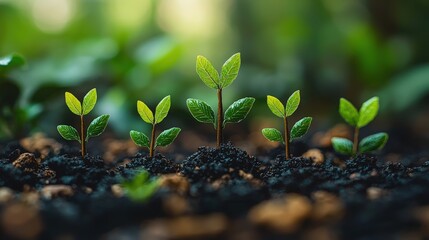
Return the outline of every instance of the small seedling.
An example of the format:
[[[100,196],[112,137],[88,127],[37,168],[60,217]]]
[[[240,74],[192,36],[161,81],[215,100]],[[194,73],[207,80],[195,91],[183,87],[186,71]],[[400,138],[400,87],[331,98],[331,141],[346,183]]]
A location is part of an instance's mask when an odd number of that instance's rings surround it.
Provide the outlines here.
[[[310,126],[312,121],[312,117],[305,117],[295,123],[290,132],[288,126],[288,117],[292,115],[297,109],[299,105],[300,101],[300,92],[301,91],[297,90],[290,96],[286,103],[286,108],[280,100],[273,96],[267,95],[267,104],[272,113],[277,116],[283,119],[284,131],[284,140],[281,132],[274,128],[266,128],[262,129],[262,133],[264,137],[271,141],[284,143],[285,147],[285,159],[289,159],[290,157],[289,143],[293,140],[301,137],[306,134]]]
[[[153,113],[145,103],[141,101],[137,101],[137,110],[142,119],[146,122],[152,125],[151,141],[144,133],[138,131],[130,130],[130,136],[136,145],[143,147],[147,147],[149,150],[149,156],[153,158],[155,148],[158,146],[166,146],[173,142],[182,129],[174,127],[161,132],[159,136],[155,139],[155,135],[156,127],[168,114],[171,104],[170,96],[165,96],[159,103],[156,108],[154,117]]]
[[[80,116],[80,131],[81,129],[80,137],[78,131],[74,127],[67,125],[58,125],[57,128],[58,131],[63,138],[67,140],[75,140],[81,143],[81,154],[83,158],[86,154],[86,142],[92,137],[98,136],[103,133],[107,125],[110,115],[102,115],[94,119],[89,125],[85,135],[84,126],[84,116],[91,112],[95,105],[97,101],[97,95],[95,87],[87,93],[84,98],[82,104],[72,93],[68,92],[65,93],[65,100],[66,104],[72,113]]]
[[[365,153],[377,150],[383,148],[386,143],[388,139],[388,134],[383,132],[375,134],[369,136],[364,138],[359,142],[359,129],[367,125],[374,119],[378,112],[379,108],[379,97],[373,97],[362,104],[362,105],[359,111],[347,100],[343,98],[340,99],[339,110],[340,114],[346,122],[355,128],[354,133],[354,138],[353,142],[349,140],[344,138],[335,137],[331,140],[335,151],[342,154],[349,155],[355,155],[358,153]]]
[[[152,197],[158,188],[159,187],[159,183],[158,179],[150,179],[150,174],[145,170],[138,173],[130,180],[126,180],[122,181],[121,185],[123,188],[125,193],[128,197],[134,201],[140,202],[144,202]]]
[[[198,56],[196,62],[196,72],[204,83],[209,87],[217,90],[218,104],[216,119],[214,111],[206,102],[196,99],[191,98],[187,99],[187,106],[190,112],[195,119],[200,122],[213,124],[216,130],[217,146],[219,149],[223,139],[223,129],[227,123],[238,123],[245,119],[254,104],[255,99],[251,97],[246,97],[238,100],[231,104],[224,113],[223,111],[222,90],[230,85],[237,77],[241,65],[240,53],[236,53],[223,64],[220,75],[209,60],[202,56]]]

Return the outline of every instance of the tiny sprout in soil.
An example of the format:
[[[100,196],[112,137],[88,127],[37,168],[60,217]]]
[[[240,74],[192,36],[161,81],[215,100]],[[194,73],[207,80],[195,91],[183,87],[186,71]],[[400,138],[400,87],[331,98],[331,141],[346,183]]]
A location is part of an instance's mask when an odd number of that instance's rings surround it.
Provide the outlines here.
[[[347,139],[343,138],[336,137],[332,138],[332,144],[336,152],[347,155],[355,155],[358,153],[365,153],[377,150],[383,148],[386,143],[388,139],[388,134],[383,132],[374,134],[364,138],[359,142],[359,129],[367,125],[374,119],[378,112],[379,108],[379,97],[373,97],[362,104],[362,105],[359,111],[347,100],[343,98],[340,99],[339,112],[345,121],[352,126],[355,127],[354,134],[354,138],[353,142]]]
[[[124,188],[124,192],[128,197],[134,201],[140,202],[144,202],[152,197],[154,193],[155,193],[159,186],[159,182],[157,178],[153,179],[150,179],[150,175],[147,171],[143,170],[135,174],[136,175],[132,179],[128,180],[123,180],[120,185]]]
[[[155,116],[153,113],[145,103],[141,101],[137,101],[137,110],[143,121],[152,125],[152,131],[150,140],[144,133],[138,131],[132,130],[130,132],[130,136],[136,145],[143,147],[147,147],[149,150],[149,156],[153,158],[155,148],[158,146],[166,146],[173,142],[182,129],[175,127],[162,131],[155,141],[155,133],[157,124],[163,121],[163,120],[168,114],[171,104],[170,96],[166,96],[161,100],[157,106],[155,112]]]
[[[282,104],[280,100],[275,97],[268,95],[267,98],[267,104],[272,113],[277,116],[283,119],[284,131],[284,140],[281,132],[274,128],[265,128],[261,131],[264,137],[271,141],[285,143],[285,159],[289,159],[290,157],[289,142],[306,134],[310,126],[312,121],[312,117],[305,117],[295,123],[290,132],[289,133],[288,121],[288,117],[292,115],[297,109],[299,105],[300,101],[300,92],[301,91],[297,90],[290,96],[286,103],[286,107]]]
[[[217,90],[218,104],[216,119],[213,109],[206,103],[200,100],[191,98],[187,99],[187,106],[190,112],[195,119],[200,122],[213,124],[216,131],[217,146],[219,149],[223,139],[223,129],[227,123],[238,123],[245,119],[254,104],[255,99],[250,97],[246,97],[238,100],[231,104],[224,113],[223,111],[222,90],[230,85],[237,77],[241,65],[240,53],[236,53],[223,64],[220,75],[209,60],[202,56],[197,56],[196,67],[196,72],[204,83],[209,87]]]
[[[83,158],[86,154],[86,142],[92,137],[98,136],[103,133],[108,123],[110,115],[102,115],[93,120],[88,127],[85,135],[84,128],[84,116],[91,112],[95,105],[97,101],[97,93],[95,88],[87,93],[84,98],[82,104],[72,93],[68,92],[65,93],[65,100],[66,104],[72,113],[80,116],[80,131],[81,129],[80,137],[78,131],[74,127],[67,125],[58,125],[57,128],[58,131],[63,138],[67,140],[75,140],[81,143],[81,154]]]

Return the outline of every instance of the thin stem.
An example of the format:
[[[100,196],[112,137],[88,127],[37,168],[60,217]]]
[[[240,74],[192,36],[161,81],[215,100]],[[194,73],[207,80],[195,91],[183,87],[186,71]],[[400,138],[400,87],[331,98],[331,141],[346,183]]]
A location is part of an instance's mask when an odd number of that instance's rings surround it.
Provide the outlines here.
[[[81,154],[83,158],[86,154],[85,136],[84,125],[84,115],[82,115],[80,116],[81,124]]]
[[[356,155],[358,151],[359,134],[359,129],[356,125],[354,133],[353,149],[353,154]]]
[[[285,143],[285,160],[289,159],[290,157],[289,141],[290,135],[289,137],[288,123],[286,115],[284,118],[284,127]]]
[[[217,148],[220,148],[222,141],[223,136],[222,132],[223,128],[223,113],[222,94],[222,89],[218,89],[217,91],[218,101],[218,111],[217,118],[218,116],[217,123]]]
[[[150,148],[148,149],[150,150],[149,157],[151,157],[152,158],[154,154],[155,137],[156,125],[154,122],[153,126],[151,136]]]

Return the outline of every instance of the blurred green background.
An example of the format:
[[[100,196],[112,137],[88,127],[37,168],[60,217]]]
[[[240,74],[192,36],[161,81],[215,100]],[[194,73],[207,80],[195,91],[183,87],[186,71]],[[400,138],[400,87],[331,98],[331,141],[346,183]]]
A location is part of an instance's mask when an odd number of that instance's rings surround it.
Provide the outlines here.
[[[127,138],[129,129],[141,129],[145,127],[136,111],[136,100],[142,100],[154,107],[163,96],[170,94],[173,101],[169,119],[165,126],[175,125],[193,129],[197,125],[186,109],[185,100],[189,97],[204,99],[215,107],[216,94],[200,81],[195,71],[195,59],[198,54],[206,56],[218,69],[234,52],[241,52],[242,66],[236,82],[224,91],[225,106],[244,96],[257,97],[256,107],[242,126],[247,126],[269,119],[276,120],[266,107],[265,98],[268,93],[285,101],[294,90],[301,89],[302,103],[296,117],[316,116],[312,130],[326,129],[341,121],[337,111],[339,97],[346,97],[359,106],[362,101],[374,95],[379,95],[381,100],[381,115],[376,121],[383,130],[406,122],[410,126],[424,122],[414,132],[429,132],[429,93],[429,13],[429,0],[404,1],[400,0],[313,0],[291,1],[269,0],[260,1],[226,0],[0,0],[0,56],[17,53],[26,58],[26,65],[5,71],[0,78],[1,108],[1,137],[20,137],[39,130],[57,138],[55,126],[60,123],[74,123],[74,117],[64,105],[64,91],[70,91],[80,98],[94,86],[98,89],[99,101],[94,114],[106,113],[111,115],[110,129],[119,137]]]

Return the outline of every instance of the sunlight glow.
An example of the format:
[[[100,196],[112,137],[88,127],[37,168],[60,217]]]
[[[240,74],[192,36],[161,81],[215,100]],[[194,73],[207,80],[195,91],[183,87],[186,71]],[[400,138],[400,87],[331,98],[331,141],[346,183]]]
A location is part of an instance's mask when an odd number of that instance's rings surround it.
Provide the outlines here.
[[[32,16],[37,27],[41,30],[48,33],[57,33],[62,31],[67,25],[73,17],[74,10],[74,6],[72,0],[33,0],[31,7]]]

